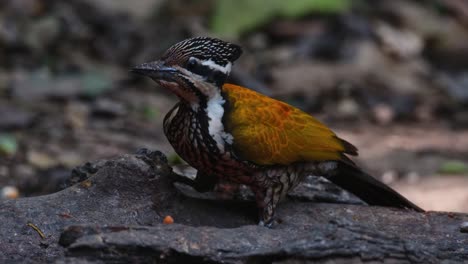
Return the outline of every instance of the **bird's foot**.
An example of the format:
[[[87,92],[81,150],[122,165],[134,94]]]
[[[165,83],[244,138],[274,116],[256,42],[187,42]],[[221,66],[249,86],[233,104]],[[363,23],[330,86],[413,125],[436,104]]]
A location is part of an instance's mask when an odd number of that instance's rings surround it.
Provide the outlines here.
[[[275,222],[272,218],[272,220],[268,222],[260,221],[259,221],[258,225],[261,226],[269,228],[273,228]]]

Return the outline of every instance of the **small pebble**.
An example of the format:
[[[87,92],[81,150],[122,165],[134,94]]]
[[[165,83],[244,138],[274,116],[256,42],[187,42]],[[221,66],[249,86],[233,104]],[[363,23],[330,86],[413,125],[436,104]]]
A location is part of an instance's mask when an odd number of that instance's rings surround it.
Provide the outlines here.
[[[19,191],[16,187],[12,186],[4,186],[0,191],[0,195],[1,199],[15,199],[19,197]]]
[[[170,216],[169,215],[165,217],[163,221],[164,224],[172,224],[174,223],[174,219]]]
[[[460,226],[460,232],[464,233],[468,233],[468,222],[463,222]]]

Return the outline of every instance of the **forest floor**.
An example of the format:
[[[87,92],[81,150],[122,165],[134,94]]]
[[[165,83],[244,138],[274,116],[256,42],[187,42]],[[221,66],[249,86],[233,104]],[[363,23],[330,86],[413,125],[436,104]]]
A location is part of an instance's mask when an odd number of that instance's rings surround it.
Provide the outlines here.
[[[396,1],[369,1],[366,8],[356,8],[344,14],[312,15],[296,18],[275,18],[252,30],[244,33],[234,41],[244,47],[244,54],[236,64],[230,80],[285,101],[312,114],[335,130],[339,136],[356,145],[361,152],[355,161],[371,174],[389,184],[425,209],[468,212],[468,151],[468,47],[468,29],[464,13],[468,7],[463,1],[440,1],[439,5],[400,0]],[[164,116],[176,102],[176,98],[150,81],[132,75],[128,72],[131,67],[157,58],[172,44],[190,36],[210,34],[207,16],[213,5],[207,4],[191,9],[181,5],[185,1],[158,1],[154,8],[128,7],[128,1],[82,1],[11,1],[0,2],[0,114],[0,193],[2,199],[10,196],[7,191],[12,187],[19,191],[19,197],[47,194],[64,188],[73,168],[83,163],[135,152],[138,148],[158,149],[167,154],[172,165],[181,162],[165,139],[161,129]],[[153,1],[140,1],[139,4],[151,5]]]

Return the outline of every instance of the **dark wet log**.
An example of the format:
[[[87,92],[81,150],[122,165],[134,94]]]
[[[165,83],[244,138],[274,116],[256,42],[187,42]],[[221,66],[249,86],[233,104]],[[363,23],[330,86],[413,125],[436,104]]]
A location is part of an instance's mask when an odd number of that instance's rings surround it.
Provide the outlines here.
[[[184,263],[203,262],[248,263],[291,263],[297,260],[334,261],[346,263],[358,263],[371,260],[380,261],[435,263],[445,260],[460,262],[468,259],[468,233],[462,233],[461,224],[468,221],[468,215],[449,213],[420,213],[362,205],[317,203],[316,200],[357,202],[329,184],[311,177],[279,207],[278,217],[281,221],[273,229],[257,226],[255,205],[248,201],[225,201],[200,199],[211,195],[200,195],[196,198],[188,196],[175,188],[171,182],[173,175],[163,156],[154,152],[140,155],[127,155],[108,161],[103,161],[75,170],[75,177],[86,179],[60,192],[50,195],[0,202],[0,263],[26,262],[89,263],[100,261],[117,263],[142,262]],[[173,216],[176,224],[168,225],[162,224],[165,215]]]

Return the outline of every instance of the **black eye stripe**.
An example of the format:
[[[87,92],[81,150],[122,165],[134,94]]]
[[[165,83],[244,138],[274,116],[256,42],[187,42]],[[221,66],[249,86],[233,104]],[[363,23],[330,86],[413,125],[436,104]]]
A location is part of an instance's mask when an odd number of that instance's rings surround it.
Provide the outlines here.
[[[213,83],[217,85],[222,85],[225,81],[227,77],[227,74],[222,72],[218,70],[213,69],[206,65],[202,65],[199,63],[193,60],[189,60],[186,65],[186,69],[193,73],[201,76],[206,78],[207,81]]]
[[[201,76],[206,76],[204,77],[211,75],[214,70],[209,67],[209,66],[198,64],[195,65],[191,67],[193,68],[191,70],[192,72]]]
[[[226,76],[226,74],[225,74],[220,71],[213,69],[209,66],[205,65],[202,65],[198,63],[197,64],[193,64],[191,61],[187,66],[187,70],[188,70],[196,74],[204,77],[217,76],[222,75]]]
[[[209,81],[216,84],[217,86],[221,86],[226,80],[227,76],[225,73],[218,71],[214,71],[210,77],[208,77],[208,81]]]

